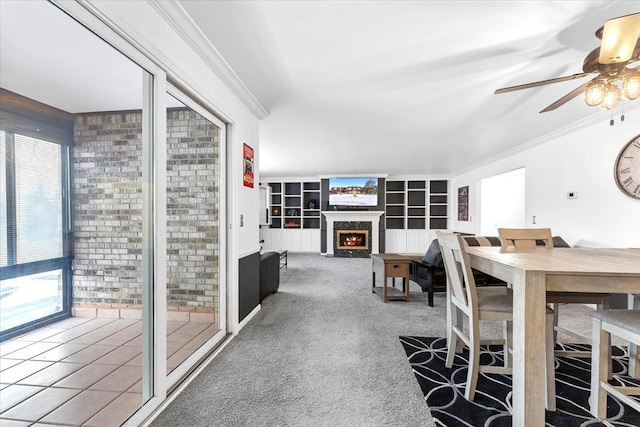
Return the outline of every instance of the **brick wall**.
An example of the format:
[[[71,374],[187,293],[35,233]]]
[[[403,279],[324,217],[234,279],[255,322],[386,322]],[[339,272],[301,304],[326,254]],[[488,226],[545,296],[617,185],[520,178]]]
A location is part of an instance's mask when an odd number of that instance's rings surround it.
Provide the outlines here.
[[[121,307],[142,305],[141,280],[142,239],[141,137],[141,113],[131,112],[118,114],[85,114],[76,116],[74,130],[74,175],[73,182],[74,244],[73,305],[97,304],[102,306]]]
[[[167,279],[168,309],[186,309],[211,310],[219,305],[219,265],[218,218],[219,198],[219,158],[220,134],[218,128],[191,110],[179,109],[170,109],[167,113],[167,230],[168,246],[167,263],[168,275]]]
[[[139,308],[142,303],[141,283],[142,252],[141,117],[140,112],[80,114],[75,118],[74,175],[74,258],[73,307]],[[185,109],[172,109],[167,112],[167,287],[168,310],[215,312],[218,305],[218,238],[219,130],[193,111]]]

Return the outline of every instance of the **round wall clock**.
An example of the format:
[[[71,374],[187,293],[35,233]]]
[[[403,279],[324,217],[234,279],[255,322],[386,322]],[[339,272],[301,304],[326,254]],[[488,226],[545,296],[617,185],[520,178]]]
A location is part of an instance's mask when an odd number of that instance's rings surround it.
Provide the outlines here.
[[[624,194],[636,199],[640,199],[640,135],[637,135],[623,147],[618,156],[614,166],[614,175],[617,185]]]

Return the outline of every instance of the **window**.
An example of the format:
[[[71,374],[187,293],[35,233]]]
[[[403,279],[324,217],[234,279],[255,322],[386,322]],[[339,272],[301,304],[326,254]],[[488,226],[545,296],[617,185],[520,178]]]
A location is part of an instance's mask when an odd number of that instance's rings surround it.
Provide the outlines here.
[[[2,189],[0,197],[1,256],[0,261],[0,333],[4,336],[10,336],[37,323],[71,314],[69,302],[71,261],[69,224],[67,210],[69,189],[66,178],[68,174],[68,146],[0,129],[0,174],[2,178]]]

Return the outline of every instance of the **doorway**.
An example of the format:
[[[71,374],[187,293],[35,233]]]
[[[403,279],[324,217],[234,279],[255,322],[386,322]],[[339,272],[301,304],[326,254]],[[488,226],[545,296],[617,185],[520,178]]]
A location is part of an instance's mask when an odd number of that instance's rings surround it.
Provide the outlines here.
[[[515,170],[480,180],[480,211],[481,235],[486,236],[498,236],[498,227],[519,228],[524,228],[525,224],[525,168],[521,168]]]

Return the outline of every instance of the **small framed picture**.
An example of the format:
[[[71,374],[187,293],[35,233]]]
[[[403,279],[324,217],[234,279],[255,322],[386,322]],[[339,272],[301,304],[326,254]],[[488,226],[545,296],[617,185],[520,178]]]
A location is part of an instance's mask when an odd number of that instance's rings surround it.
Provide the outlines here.
[[[469,209],[468,204],[468,200],[469,186],[466,186],[458,188],[458,221],[469,221],[468,212]]]
[[[244,142],[243,149],[243,182],[244,186],[252,188],[254,187],[254,150]]]

